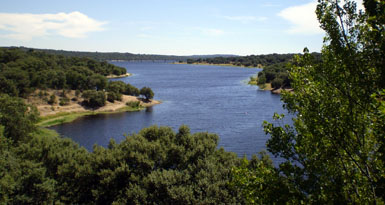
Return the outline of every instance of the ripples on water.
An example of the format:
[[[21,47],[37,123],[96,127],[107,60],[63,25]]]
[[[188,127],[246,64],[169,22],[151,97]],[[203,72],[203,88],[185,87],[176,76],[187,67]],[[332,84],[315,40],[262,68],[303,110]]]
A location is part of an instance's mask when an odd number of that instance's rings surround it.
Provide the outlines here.
[[[140,88],[147,85],[152,88],[155,94],[155,99],[162,100],[163,103],[143,111],[112,114],[105,114],[83,117],[71,123],[51,127],[63,135],[68,137],[90,150],[94,144],[106,146],[112,137],[118,142],[124,139],[123,134],[131,134],[151,125],[170,126],[176,131],[183,124],[188,125],[192,132],[207,132],[219,134],[219,145],[230,151],[236,152],[240,156],[245,155],[249,157],[253,154],[265,149],[265,143],[268,138],[263,131],[262,126],[263,120],[272,121],[273,112],[286,113],[282,106],[279,95],[274,95],[267,91],[260,91],[257,87],[246,84],[247,80],[259,70],[255,69],[215,66],[205,66],[161,63],[119,62],[113,62],[119,66],[125,67],[134,76],[118,79]]]

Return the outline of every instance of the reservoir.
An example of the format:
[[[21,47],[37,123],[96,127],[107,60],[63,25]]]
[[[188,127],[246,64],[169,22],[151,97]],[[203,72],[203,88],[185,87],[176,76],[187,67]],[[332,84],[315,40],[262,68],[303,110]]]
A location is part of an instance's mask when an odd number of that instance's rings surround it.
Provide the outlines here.
[[[181,125],[188,125],[192,132],[205,132],[216,133],[219,137],[219,147],[223,147],[227,151],[235,152],[240,156],[249,156],[266,149],[265,143],[268,137],[263,131],[262,124],[264,120],[271,122],[274,112],[286,114],[287,113],[282,107],[279,95],[272,94],[268,91],[261,91],[255,86],[247,85],[248,78],[262,69],[215,66],[176,64],[145,62],[111,62],[114,64],[126,68],[128,72],[134,74],[129,77],[118,79],[131,84],[140,89],[145,86],[150,87],[155,93],[154,99],[161,100],[162,104],[156,105],[141,111],[110,114],[103,114],[83,117],[69,123],[51,127],[62,135],[71,139],[91,151],[94,144],[107,146],[112,137],[117,142],[123,141],[125,134],[136,133],[143,128],[153,125],[172,127],[176,133]]]

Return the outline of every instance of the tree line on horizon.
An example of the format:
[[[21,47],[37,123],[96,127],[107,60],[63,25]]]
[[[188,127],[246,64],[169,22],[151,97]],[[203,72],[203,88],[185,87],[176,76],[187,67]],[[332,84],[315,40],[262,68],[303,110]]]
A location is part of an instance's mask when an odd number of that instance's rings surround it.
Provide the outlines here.
[[[17,48],[0,48],[0,92],[12,96],[26,98],[37,89],[42,90],[50,89],[61,90],[77,90],[85,100],[84,105],[94,108],[105,105],[106,100],[113,102],[121,99],[121,94],[137,96],[142,95],[148,100],[152,99],[154,95],[151,88],[145,87],[140,90],[130,84],[119,81],[108,81],[106,76],[111,75],[121,75],[127,72],[125,68],[119,67],[104,61],[97,61],[90,58],[82,57],[67,57],[59,55],[48,54],[40,51],[30,50],[25,50]],[[51,95],[46,101],[50,104],[56,102],[55,96]],[[70,100],[63,96],[62,102],[67,102]]]
[[[90,58],[99,61],[111,61],[115,60],[122,61],[155,61],[157,62],[162,61],[166,62],[179,61],[184,61],[190,58],[194,59],[203,58],[225,57],[238,56],[236,55],[221,54],[195,55],[187,56],[171,55],[167,55],[145,54],[139,54],[116,52],[98,52],[76,51],[68,51],[64,50],[44,49],[37,48],[19,47],[2,47],[5,48],[15,48],[20,49],[24,51],[28,51],[32,50],[54,55],[59,55],[69,57]]]
[[[285,204],[385,204],[385,12],[385,1],[364,0],[365,11],[357,12],[355,1],[347,0],[342,3],[332,0],[319,0],[316,12],[321,27],[326,33],[321,61],[317,60],[305,47],[303,55],[296,55],[288,68],[289,77],[294,92],[283,92],[282,99],[285,108],[293,115],[293,125],[281,125],[279,120],[285,116],[277,114],[273,115],[274,123],[264,122],[264,131],[271,136],[267,143],[268,152],[284,160],[275,167],[265,152],[248,159],[239,157],[218,147],[218,136],[210,133],[190,133],[189,127],[182,125],[176,133],[171,128],[153,126],[142,130],[138,133],[129,135],[119,144],[112,140],[106,148],[95,145],[91,153],[69,139],[52,136],[46,131],[36,127],[37,116],[36,109],[19,98],[4,94],[0,94],[0,202],[7,204],[52,204],[56,203],[75,204]]]
[[[259,55],[241,56],[221,57],[209,58],[187,59],[186,64],[193,64],[195,63],[200,64],[204,63],[206,64],[221,65],[221,64],[238,66],[245,67],[263,68],[263,71],[258,72],[256,81],[258,85],[263,87],[266,83],[270,83],[273,89],[284,88],[291,88],[290,83],[289,75],[288,71],[290,66],[289,64],[293,62],[294,56],[302,54],[275,54]],[[319,61],[321,60],[321,53],[314,52],[310,54]]]

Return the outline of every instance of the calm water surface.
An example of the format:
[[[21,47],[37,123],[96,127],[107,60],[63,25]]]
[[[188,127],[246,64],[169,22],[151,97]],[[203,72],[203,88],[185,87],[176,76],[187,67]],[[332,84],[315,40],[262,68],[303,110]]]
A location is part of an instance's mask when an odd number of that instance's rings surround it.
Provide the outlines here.
[[[247,85],[246,81],[259,70],[256,69],[214,66],[182,65],[160,63],[114,62],[118,66],[125,67],[129,73],[134,73],[131,77],[119,79],[140,88],[147,85],[152,88],[155,94],[155,99],[162,100],[163,103],[142,111],[100,115],[83,117],[73,122],[52,127],[61,134],[72,139],[91,151],[94,144],[107,146],[112,137],[118,142],[124,139],[124,134],[136,133],[143,128],[153,125],[172,127],[176,132],[182,124],[188,125],[192,132],[207,132],[219,134],[219,145],[230,151],[236,152],[240,156],[245,155],[249,156],[265,149],[265,143],[268,138],[263,132],[262,125],[264,119],[271,122],[274,112],[287,113],[283,110],[279,95],[274,95],[269,92],[261,91],[256,87]]]

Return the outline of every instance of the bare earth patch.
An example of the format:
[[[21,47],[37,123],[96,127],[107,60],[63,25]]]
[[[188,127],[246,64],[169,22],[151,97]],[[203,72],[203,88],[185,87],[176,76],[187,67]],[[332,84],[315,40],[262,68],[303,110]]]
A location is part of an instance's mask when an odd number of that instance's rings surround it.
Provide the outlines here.
[[[129,73],[124,73],[126,74],[119,75],[115,75],[113,74],[106,76],[108,79],[118,78],[122,78],[131,76],[133,74]]]
[[[76,113],[93,111],[98,112],[113,112],[125,107],[127,102],[136,101],[140,101],[140,105],[144,107],[154,106],[152,105],[160,104],[160,101],[154,100],[149,101],[151,102],[145,102],[141,99],[137,97],[133,96],[126,95],[122,95],[122,101],[116,101],[113,103],[107,101],[105,106],[95,109],[86,108],[81,105],[83,98],[79,97],[76,97],[74,90],[68,91],[65,92],[66,97],[70,99],[69,104],[61,106],[57,103],[50,105],[45,101],[54,93],[58,102],[62,95],[62,90],[51,90],[43,91],[37,90],[31,96],[27,98],[26,102],[35,105],[40,113],[40,116],[44,117],[45,116],[54,115],[60,113],[72,113],[76,112]]]

